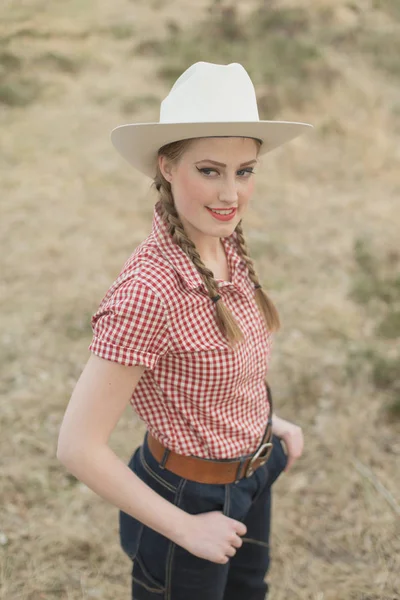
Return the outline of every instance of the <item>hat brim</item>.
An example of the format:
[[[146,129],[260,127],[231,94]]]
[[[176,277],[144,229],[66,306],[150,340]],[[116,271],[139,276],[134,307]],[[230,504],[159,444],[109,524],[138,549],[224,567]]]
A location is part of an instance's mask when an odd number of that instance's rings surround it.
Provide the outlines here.
[[[310,129],[312,125],[306,123],[279,121],[259,121],[255,122],[167,123],[146,123],[121,125],[111,131],[111,141],[118,152],[134,167],[149,177],[154,178],[156,170],[156,159],[159,148],[170,142],[186,139],[204,137],[246,137],[260,139],[262,143],[259,154],[264,154],[290,141]]]

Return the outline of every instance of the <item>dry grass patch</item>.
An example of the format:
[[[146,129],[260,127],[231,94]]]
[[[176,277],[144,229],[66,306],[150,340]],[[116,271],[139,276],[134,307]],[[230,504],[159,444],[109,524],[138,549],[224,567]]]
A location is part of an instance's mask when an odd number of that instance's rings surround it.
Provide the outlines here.
[[[1,456],[0,600],[112,600],[129,596],[130,565],[118,545],[117,512],[65,471],[55,458],[58,430],[67,402],[86,361],[91,337],[90,316],[132,251],[150,231],[154,198],[147,181],[128,167],[114,152],[108,139],[111,128],[123,122],[158,120],[158,102],[167,92],[172,77],[196,60],[242,61],[255,79],[263,116],[309,121],[317,127],[312,134],[266,156],[257,176],[257,192],[243,224],[261,279],[280,309],[284,328],[275,338],[269,375],[278,414],[301,425],[305,436],[305,451],[295,468],[276,483],[272,540],[271,592],[275,600],[397,600],[400,583],[399,518],[390,496],[399,504],[399,421],[386,410],[398,394],[398,275],[400,99],[397,75],[383,55],[396,47],[400,15],[394,0],[371,3],[324,0],[219,3],[178,1],[133,3],[129,0],[51,3],[38,0],[4,5],[0,21],[0,77],[11,89],[10,101],[1,100],[3,198],[0,234],[5,251],[1,256],[2,290],[0,320]],[[112,436],[110,446],[125,461],[143,438],[144,426],[128,408]],[[377,56],[362,44],[374,42]],[[38,86],[31,92],[26,80]]]

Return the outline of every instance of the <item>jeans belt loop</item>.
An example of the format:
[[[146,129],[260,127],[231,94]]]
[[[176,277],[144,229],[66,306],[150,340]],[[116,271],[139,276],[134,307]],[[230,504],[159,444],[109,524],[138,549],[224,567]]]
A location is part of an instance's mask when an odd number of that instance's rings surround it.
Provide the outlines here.
[[[240,463],[237,470],[236,477],[234,482],[235,484],[239,482],[239,481],[244,475],[244,464],[246,460],[245,457],[241,456],[240,459]]]
[[[165,447],[163,455],[160,462],[159,461],[159,465],[158,465],[160,469],[165,469],[166,467],[166,463],[168,459],[170,452],[171,452],[170,449],[166,448]],[[148,429],[146,432],[146,436],[148,436]]]
[[[164,469],[170,453],[170,451],[167,447],[164,452],[163,456],[159,464],[159,468]]]

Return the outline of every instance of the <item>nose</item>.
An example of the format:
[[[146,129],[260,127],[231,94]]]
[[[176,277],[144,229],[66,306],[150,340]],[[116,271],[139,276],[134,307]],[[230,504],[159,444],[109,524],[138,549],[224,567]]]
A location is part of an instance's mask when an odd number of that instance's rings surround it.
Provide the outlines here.
[[[237,184],[235,178],[226,178],[222,183],[219,194],[219,200],[229,203],[236,203],[238,199],[238,195]]]

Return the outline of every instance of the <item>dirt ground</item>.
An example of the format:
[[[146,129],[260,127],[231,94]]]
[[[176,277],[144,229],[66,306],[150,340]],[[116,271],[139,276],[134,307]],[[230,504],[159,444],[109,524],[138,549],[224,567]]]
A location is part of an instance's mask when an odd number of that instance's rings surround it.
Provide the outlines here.
[[[107,600],[130,598],[130,563],[119,547],[117,510],[68,473],[55,457],[59,426],[72,390],[88,358],[91,335],[90,318],[128,256],[150,230],[154,199],[147,180],[128,167],[112,148],[108,132],[123,122],[158,121],[158,105],[171,85],[159,74],[169,58],[148,50],[156,41],[190,28],[210,13],[210,2],[122,0],[66,0],[61,3],[27,0],[16,3],[7,1],[0,6],[1,252],[1,308],[0,503],[0,600],[100,599]],[[327,61],[341,75],[329,86],[322,85],[300,106],[281,105],[273,118],[310,122],[316,127],[313,132],[266,156],[257,175],[257,190],[244,226],[260,277],[279,308],[284,327],[275,337],[269,376],[277,414],[302,426],[305,438],[304,454],[291,471],[275,483],[270,581],[272,600],[400,600],[400,417],[387,409],[396,390],[377,384],[377,374],[398,357],[398,336],[377,334],[377,324],[389,309],[378,291],[365,302],[356,301],[354,291],[361,279],[355,248],[360,239],[378,265],[378,272],[396,281],[399,263],[400,121],[400,79],[361,54],[325,46]],[[400,32],[398,0],[379,3],[301,0],[281,5],[294,6],[313,16],[323,9],[334,11],[337,28],[347,32],[357,23],[378,33]],[[129,407],[111,437],[110,446],[126,461],[144,436],[143,424]],[[255,2],[244,2],[237,9],[249,14]]]

